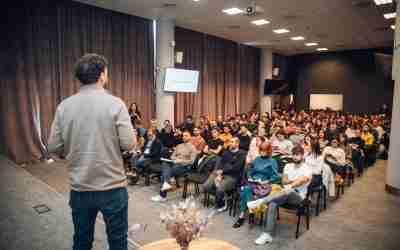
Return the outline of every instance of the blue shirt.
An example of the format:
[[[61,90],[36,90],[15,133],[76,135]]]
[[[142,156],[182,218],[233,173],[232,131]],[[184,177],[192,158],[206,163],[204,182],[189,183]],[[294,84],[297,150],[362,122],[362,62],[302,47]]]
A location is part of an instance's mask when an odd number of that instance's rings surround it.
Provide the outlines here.
[[[271,183],[278,181],[280,177],[279,178],[278,171],[278,165],[275,159],[269,158],[263,158],[259,156],[252,163],[252,165],[249,171],[249,178],[256,180],[266,181],[273,182]]]

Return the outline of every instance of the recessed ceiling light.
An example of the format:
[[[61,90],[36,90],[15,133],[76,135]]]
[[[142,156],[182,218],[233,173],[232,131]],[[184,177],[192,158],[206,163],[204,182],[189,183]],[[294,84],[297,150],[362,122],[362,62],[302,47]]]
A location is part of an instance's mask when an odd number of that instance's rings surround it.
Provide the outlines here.
[[[232,7],[232,8],[221,10],[225,13],[229,15],[234,15],[239,14],[244,12],[243,10],[236,7]]]
[[[277,29],[272,31],[275,32],[273,33],[280,34],[289,33],[290,31],[286,29]]]
[[[264,19],[259,19],[261,20],[255,20],[250,23],[257,25],[258,26],[263,25],[271,23],[270,22]]]
[[[311,43],[307,43],[304,45],[309,47],[312,46],[316,46],[319,44],[315,42],[309,42]]]
[[[317,51],[328,51],[328,49],[326,48],[318,48]]]
[[[295,36],[297,37],[292,37],[291,40],[297,41],[302,40],[306,39],[305,38],[301,36]]]
[[[393,2],[392,0],[374,0],[374,1],[376,5],[380,5],[389,4]]]
[[[391,29],[395,30],[396,26],[395,25],[391,25]]]
[[[201,0],[192,0],[195,2],[199,2]]]
[[[392,13],[390,13],[384,14],[384,18],[389,19],[395,18],[396,17],[396,13],[394,12]]]

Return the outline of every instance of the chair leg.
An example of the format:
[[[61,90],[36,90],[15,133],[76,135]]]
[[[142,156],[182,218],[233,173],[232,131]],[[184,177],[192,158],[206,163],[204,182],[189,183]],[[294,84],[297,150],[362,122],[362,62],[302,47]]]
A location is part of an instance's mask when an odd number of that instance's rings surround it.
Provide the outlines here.
[[[236,217],[236,214],[238,209],[238,205],[240,200],[240,197],[237,195],[236,195],[234,200],[233,203],[234,201],[233,208],[233,217]]]
[[[198,196],[200,195],[200,191],[199,184],[197,183],[195,183],[195,195]]]
[[[277,207],[277,219],[279,222],[280,218],[280,214],[279,207]]]
[[[188,186],[188,182],[185,178],[184,183],[182,195],[182,198],[185,199],[187,198],[187,190]]]
[[[296,240],[299,236],[299,230],[301,219],[301,215],[298,215],[298,218],[296,232],[296,236],[295,234]]]
[[[305,208],[306,212],[306,225],[308,231],[310,227],[310,208],[307,204],[306,210]]]
[[[321,189],[318,191],[317,200],[315,215],[318,216],[319,216],[320,209],[320,205],[321,197],[322,189]]]

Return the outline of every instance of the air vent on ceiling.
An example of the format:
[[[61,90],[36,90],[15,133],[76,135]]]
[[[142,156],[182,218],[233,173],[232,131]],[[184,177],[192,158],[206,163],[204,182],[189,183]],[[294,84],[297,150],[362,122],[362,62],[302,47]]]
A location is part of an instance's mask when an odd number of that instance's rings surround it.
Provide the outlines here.
[[[239,25],[231,25],[226,27],[229,29],[239,29],[242,27]]]
[[[352,5],[356,8],[362,8],[360,9],[371,8],[375,8],[375,3],[374,5],[373,1],[369,0],[354,0],[353,2],[352,0]]]
[[[173,3],[164,3],[164,5],[163,3],[161,7],[164,8],[176,8],[177,6],[177,4]]]
[[[275,39],[274,40],[270,40],[270,43],[277,43],[281,42],[281,40]]]

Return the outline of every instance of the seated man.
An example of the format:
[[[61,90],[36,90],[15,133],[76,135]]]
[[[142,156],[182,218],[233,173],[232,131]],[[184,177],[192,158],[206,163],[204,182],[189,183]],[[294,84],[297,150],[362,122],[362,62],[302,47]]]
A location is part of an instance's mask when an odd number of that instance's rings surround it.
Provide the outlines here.
[[[290,163],[285,166],[282,179],[282,183],[284,187],[283,191],[275,195],[270,195],[264,198],[254,201],[248,203],[248,208],[255,208],[264,203],[268,203],[267,225],[265,230],[255,242],[258,245],[263,245],[269,242],[272,242],[272,235],[275,229],[277,217],[277,209],[279,206],[284,204],[297,205],[301,204],[306,197],[307,193],[307,189],[312,177],[312,169],[304,161],[304,150],[300,145],[294,147],[292,151],[294,163]]]
[[[240,128],[238,136],[240,143],[239,148],[245,151],[248,151],[250,146],[251,138],[251,133],[250,133],[245,125],[241,125]]]
[[[190,172],[192,164],[193,164],[198,152],[191,142],[190,144],[191,136],[190,132],[184,131],[182,137],[183,143],[179,144],[175,149],[171,157],[171,161],[167,161],[163,162],[162,167],[162,173],[161,180],[162,186],[159,195],[152,197],[151,200],[157,202],[162,202],[166,201],[167,194],[167,190],[171,189],[171,185],[168,182],[171,177],[179,176],[184,174]]]
[[[224,152],[220,160],[217,164],[216,169],[210,176],[207,181],[203,185],[203,192],[211,192],[215,191],[216,195],[216,208],[218,212],[222,212],[227,209],[227,205],[224,199],[225,197],[225,192],[232,190],[241,179],[245,163],[246,156],[246,152],[239,149],[239,140],[236,136],[230,140],[229,149]]]
[[[221,155],[223,150],[223,146],[224,142],[220,139],[219,138],[219,130],[216,126],[215,128],[213,128],[211,132],[212,138],[213,139],[209,140],[203,151],[207,154],[210,153],[212,153],[216,155]]]
[[[201,135],[201,132],[199,128],[197,127],[196,126],[193,130],[193,135],[191,139],[191,143],[193,144],[198,151],[198,152],[202,152],[206,144],[205,140],[204,139]]]
[[[143,152],[142,154],[135,156],[131,158],[131,166],[136,167],[138,173],[140,174],[144,172],[145,168],[151,164],[152,163],[156,163],[160,161],[161,153],[162,146],[160,141],[156,136],[156,130],[153,128],[151,128],[147,130],[147,139],[145,143],[144,142]]]

